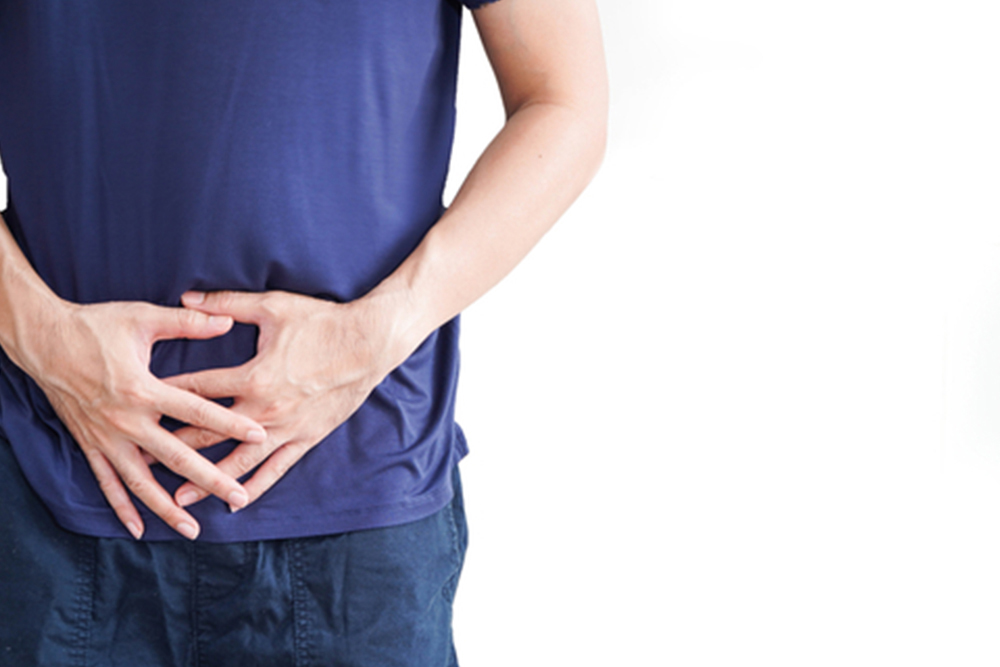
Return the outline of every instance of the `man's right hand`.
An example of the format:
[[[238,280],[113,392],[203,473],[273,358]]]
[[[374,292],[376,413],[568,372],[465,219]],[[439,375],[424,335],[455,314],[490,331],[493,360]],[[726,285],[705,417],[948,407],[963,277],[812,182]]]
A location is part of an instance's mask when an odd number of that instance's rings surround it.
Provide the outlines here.
[[[167,415],[226,437],[253,443],[266,441],[268,435],[257,422],[209,400],[160,381],[149,370],[151,348],[156,341],[177,338],[214,338],[227,332],[233,324],[230,317],[212,317],[190,309],[162,307],[143,302],[112,302],[78,306],[59,297],[44,283],[28,261],[0,215],[0,346],[11,360],[36,381],[85,454],[104,495],[122,523],[138,539],[144,532],[144,524],[125,487],[177,532],[194,540],[200,528],[192,516],[180,507],[152,475],[147,460],[155,460],[235,507],[246,506],[247,491],[234,479],[159,425],[160,416]]]
[[[85,454],[107,500],[123,524],[138,539],[144,531],[143,523],[128,494],[126,487],[150,509],[183,536],[195,540],[200,529],[194,518],[155,480],[145,459],[151,457],[235,507],[244,507],[249,496],[240,484],[158,424],[163,414],[227,437],[252,443],[266,440],[266,432],[257,422],[206,399],[160,381],[149,370],[151,347],[158,340],[180,338],[213,338],[228,332],[234,322],[228,317],[212,317],[190,309],[161,307],[141,302],[114,302],[80,305],[63,302],[45,318],[48,324],[20,346],[18,356],[24,369],[36,381]]]

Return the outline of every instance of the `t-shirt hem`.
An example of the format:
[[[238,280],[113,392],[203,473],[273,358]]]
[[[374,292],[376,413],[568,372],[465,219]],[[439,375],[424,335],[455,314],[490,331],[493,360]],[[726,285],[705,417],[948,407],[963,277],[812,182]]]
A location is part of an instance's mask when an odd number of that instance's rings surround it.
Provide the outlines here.
[[[448,482],[416,499],[374,507],[353,509],[315,515],[277,516],[272,518],[256,517],[253,521],[244,523],[230,523],[221,517],[222,521],[207,519],[201,520],[201,532],[197,541],[219,543],[299,538],[399,525],[422,519],[440,510],[453,499],[453,489],[449,477]],[[68,531],[101,538],[132,538],[113,516],[110,523],[108,512],[97,510],[85,511],[78,509],[54,512],[58,524]],[[157,520],[148,522],[142,541],[175,541],[182,538],[165,524]]]

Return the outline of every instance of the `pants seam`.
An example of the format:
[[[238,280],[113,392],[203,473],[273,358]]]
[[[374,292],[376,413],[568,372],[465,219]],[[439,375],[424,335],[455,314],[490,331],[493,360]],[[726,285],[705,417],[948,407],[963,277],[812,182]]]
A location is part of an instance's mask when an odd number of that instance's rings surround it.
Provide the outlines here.
[[[77,667],[85,667],[91,636],[91,622],[93,615],[95,588],[96,552],[97,540],[82,538],[86,546],[78,550],[77,564],[76,587],[76,593],[74,597],[74,616],[76,620],[76,631],[73,638],[73,650],[71,656],[73,664]]]
[[[305,583],[303,577],[303,540],[295,539],[290,542],[290,551],[292,587],[292,603],[294,658],[296,667],[307,667],[312,663],[311,648],[309,644],[309,623],[307,605],[307,595]]]
[[[190,577],[189,593],[190,607],[190,628],[191,636],[190,641],[192,649],[191,662],[193,667],[201,667],[201,633],[199,625],[199,580],[200,576],[196,544],[187,545],[190,555],[189,559]]]
[[[451,539],[452,554],[454,561],[453,570],[442,588],[442,592],[449,603],[453,602],[457,589],[458,581],[464,562],[464,555],[460,537],[455,505],[460,501],[460,487],[456,483],[453,492],[453,498],[446,507],[448,528]],[[452,474],[458,474],[456,469]]]

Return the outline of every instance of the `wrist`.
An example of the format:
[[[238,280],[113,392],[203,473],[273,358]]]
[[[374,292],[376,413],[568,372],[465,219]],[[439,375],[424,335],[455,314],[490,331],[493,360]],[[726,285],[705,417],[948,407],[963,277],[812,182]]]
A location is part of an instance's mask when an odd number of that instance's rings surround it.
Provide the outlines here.
[[[375,289],[351,305],[362,310],[361,319],[378,333],[374,338],[378,341],[380,364],[381,369],[386,375],[404,362],[435,328],[427,319],[425,309],[421,308],[416,295],[404,281],[389,278]]]
[[[15,365],[33,377],[37,377],[43,370],[47,356],[45,352],[52,340],[62,332],[76,305],[60,298],[36,278],[37,282],[5,276],[2,301],[4,323],[0,328],[0,346]]]
[[[458,314],[467,303],[464,290],[468,288],[468,278],[455,268],[457,248],[449,244],[448,235],[441,233],[440,228],[448,213],[425,236],[421,243],[397,269],[365,297],[389,312],[394,334],[397,365],[405,360],[431,333]]]

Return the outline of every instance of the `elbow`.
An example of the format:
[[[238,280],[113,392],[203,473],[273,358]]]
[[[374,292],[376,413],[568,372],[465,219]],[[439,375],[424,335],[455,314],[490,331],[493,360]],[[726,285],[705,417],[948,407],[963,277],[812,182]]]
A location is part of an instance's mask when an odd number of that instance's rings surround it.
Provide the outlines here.
[[[608,141],[608,118],[607,105],[605,104],[598,118],[594,119],[591,124],[591,128],[589,133],[591,137],[592,170],[595,174],[602,164],[606,156]]]
[[[585,187],[597,174],[607,153],[608,137],[608,120],[607,103],[568,103],[564,105],[563,126],[566,138],[572,147],[567,152],[574,156],[572,160],[576,167],[576,172],[584,178],[580,186]]]
[[[596,174],[604,160],[607,152],[608,142],[609,108],[609,90],[606,72],[602,69],[600,77],[594,77],[584,86],[578,87],[576,97],[567,105],[575,110],[581,130],[584,147],[583,157],[591,168],[591,175]]]
[[[580,145],[580,156],[583,162],[589,169],[590,179],[598,172],[606,156],[608,144],[608,104],[606,96],[597,100],[591,100],[586,104],[576,105],[579,119],[578,128],[578,133]]]

